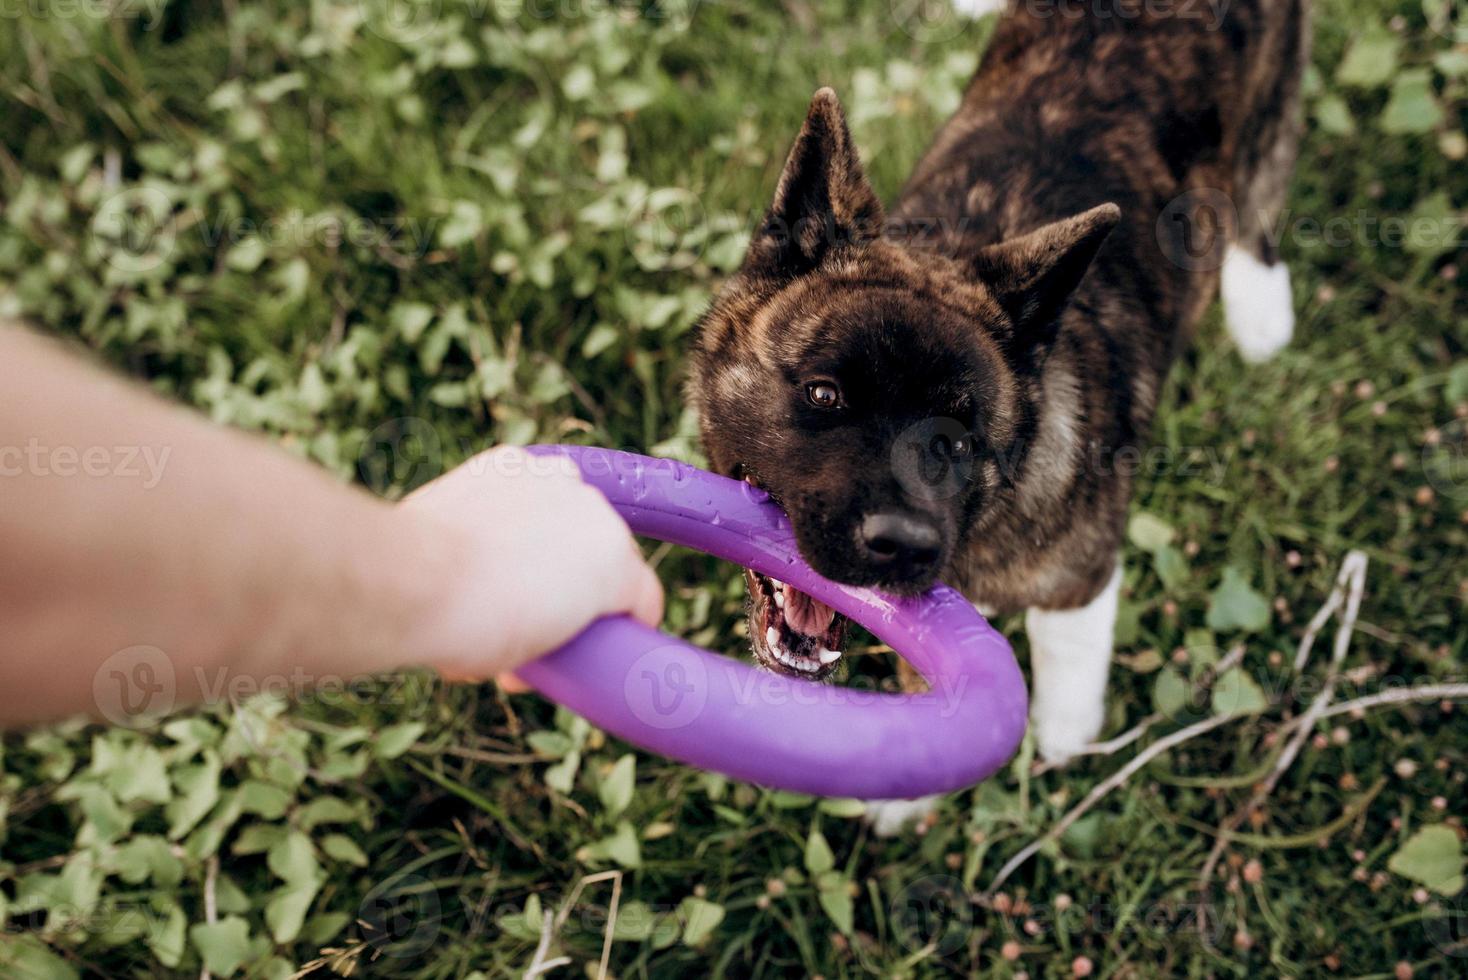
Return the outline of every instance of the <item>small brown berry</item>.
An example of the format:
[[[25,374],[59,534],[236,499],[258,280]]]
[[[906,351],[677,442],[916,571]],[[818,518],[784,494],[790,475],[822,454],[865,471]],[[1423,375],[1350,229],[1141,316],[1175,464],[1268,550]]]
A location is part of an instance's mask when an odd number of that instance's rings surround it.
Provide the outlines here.
[[[1001,948],[1001,955],[1005,960],[1014,961],[1021,957],[1022,949],[1019,943],[1014,940],[1009,940],[1004,943]]]
[[[1264,874],[1262,864],[1256,859],[1251,859],[1245,865],[1243,869],[1243,876],[1245,881],[1251,884],[1256,884],[1262,881]]]
[[[1094,967],[1092,962],[1088,957],[1082,956],[1077,956],[1072,963],[1072,975],[1077,978],[1083,978],[1088,977],[1092,974]]]

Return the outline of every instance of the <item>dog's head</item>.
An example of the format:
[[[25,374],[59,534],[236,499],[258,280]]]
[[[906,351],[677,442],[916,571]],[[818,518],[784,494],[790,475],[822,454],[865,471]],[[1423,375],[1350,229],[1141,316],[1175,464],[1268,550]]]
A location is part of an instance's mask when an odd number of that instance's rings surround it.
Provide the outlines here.
[[[780,178],[773,204],[751,242],[746,259],[703,319],[688,394],[700,413],[704,445],[715,470],[762,486],[788,513],[803,556],[817,572],[835,581],[910,595],[932,586],[1004,480],[1003,465],[1018,449],[1029,386],[1058,329],[1058,317],[1119,214],[1110,204],[1008,241],[952,255],[884,235],[883,210],[864,175],[835,93],[823,88],[815,97]],[[822,677],[834,670],[844,639],[844,623],[828,606],[751,571],[751,631],[756,658],[770,669]]]

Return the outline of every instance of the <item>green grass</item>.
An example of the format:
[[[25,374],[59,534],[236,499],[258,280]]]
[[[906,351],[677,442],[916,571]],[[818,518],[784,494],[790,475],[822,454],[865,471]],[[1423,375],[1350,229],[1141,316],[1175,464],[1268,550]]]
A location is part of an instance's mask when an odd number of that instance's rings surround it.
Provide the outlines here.
[[[288,707],[268,699],[184,715],[146,732],[72,725],[4,739],[0,813],[0,964],[113,976],[218,973],[281,977],[307,965],[377,976],[517,975],[531,963],[544,912],[568,911],[550,946],[561,976],[596,974],[613,882],[576,886],[585,874],[622,869],[614,976],[1068,976],[1083,955],[1099,976],[1391,975],[1403,962],[1432,977],[1465,970],[1465,899],[1448,879],[1462,863],[1465,744],[1461,714],[1432,703],[1325,722],[1204,890],[1197,880],[1219,825],[1244,803],[1286,715],[1304,710],[1325,672],[1323,649],[1301,680],[1287,665],[1350,548],[1372,560],[1339,700],[1414,682],[1464,680],[1468,491],[1459,457],[1468,391],[1468,307],[1463,298],[1467,41],[1431,27],[1418,0],[1319,0],[1308,141],[1291,202],[1292,219],[1355,221],[1334,244],[1315,243],[1306,223],[1284,238],[1302,318],[1297,343],[1268,366],[1244,368],[1211,315],[1171,380],[1155,436],[1174,464],[1216,453],[1222,470],[1166,464],[1144,472],[1135,507],[1152,518],[1133,535],[1108,734],[1130,728],[1222,649],[1245,644],[1242,686],[1297,698],[1201,737],[1135,775],[984,902],[979,897],[1000,866],[1145,745],[1036,776],[1021,761],[983,787],[949,797],[926,834],[876,841],[846,805],[769,792],[699,773],[629,749],[535,699],[411,678]],[[327,467],[393,494],[495,441],[576,441],[699,458],[679,391],[687,334],[765,203],[812,90],[831,83],[844,97],[879,191],[889,199],[958,95],[991,26],[938,23],[904,32],[883,2],[490,5],[446,1],[408,37],[377,29],[385,2],[165,4],[155,18],[7,11],[0,21],[0,313],[25,314],[222,421],[262,431]],[[676,633],[735,654],[742,645],[739,571],[681,550],[656,549]],[[1379,223],[1411,217],[1457,241],[1389,240]],[[402,439],[393,419],[423,419],[436,446]],[[218,923],[201,929],[210,870]],[[1229,567],[1246,585],[1219,591]],[[1193,925],[1206,900],[1212,930]]]

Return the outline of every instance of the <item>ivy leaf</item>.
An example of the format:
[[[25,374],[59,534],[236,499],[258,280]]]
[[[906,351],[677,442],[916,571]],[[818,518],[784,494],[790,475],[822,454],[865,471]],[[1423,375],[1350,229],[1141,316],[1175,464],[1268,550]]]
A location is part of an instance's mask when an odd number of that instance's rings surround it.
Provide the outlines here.
[[[156,925],[145,932],[144,943],[162,965],[171,969],[177,967],[183,958],[186,942],[185,933],[187,925],[187,917],[176,901],[168,900],[160,918],[155,920]]]
[[[1176,536],[1176,531],[1172,526],[1155,516],[1140,510],[1129,519],[1127,530],[1128,539],[1135,547],[1147,552],[1155,552],[1172,543]]]
[[[581,756],[579,751],[573,749],[557,764],[547,768],[544,774],[544,781],[548,787],[562,794],[569,794],[572,790],[580,764]]]
[[[1392,872],[1420,884],[1441,895],[1453,896],[1464,888],[1464,857],[1457,833],[1450,827],[1440,824],[1423,828],[1410,837],[1389,859],[1388,866]]]
[[[1443,75],[1451,77],[1461,77],[1468,74],[1468,50],[1449,49],[1438,53],[1434,58],[1434,65]]]
[[[294,822],[302,831],[309,831],[322,824],[337,823],[352,823],[359,819],[358,809],[337,797],[321,796],[307,803],[296,812]]]
[[[265,906],[265,921],[275,941],[282,944],[294,941],[300,933],[307,913],[323,879],[314,878],[309,880],[292,882],[276,890]]]
[[[1388,134],[1420,134],[1429,132],[1441,124],[1444,118],[1444,113],[1432,88],[1430,72],[1425,67],[1402,71],[1393,81],[1390,98],[1381,116],[1381,129]]]
[[[624,868],[633,869],[641,866],[640,845],[635,831],[630,822],[624,820],[619,822],[613,834],[581,849],[577,853],[578,859],[588,862],[601,862],[610,861]]]
[[[189,939],[202,958],[205,966],[210,972],[220,976],[228,976],[244,963],[249,953],[249,934],[248,925],[244,919],[237,916],[229,916],[213,924],[199,923],[189,928]]]
[[[170,888],[182,880],[183,866],[166,841],[158,835],[144,834],[131,838],[114,852],[108,867],[125,882],[137,885],[150,877],[160,888]]]
[[[1331,135],[1344,136],[1353,134],[1356,128],[1354,119],[1347,102],[1338,95],[1330,94],[1321,98],[1315,105],[1315,118],[1321,130]]]
[[[161,752],[150,746],[138,746],[118,760],[119,764],[107,774],[107,785],[120,803],[143,801],[163,805],[172,798],[172,790],[168,778],[167,766]]]
[[[171,840],[178,840],[186,834],[212,809],[219,799],[220,764],[218,758],[212,753],[207,753],[204,763],[181,767],[175,771],[173,779],[178,795],[165,807],[165,814],[171,823],[166,837]]]
[[[439,231],[439,242],[445,249],[455,249],[474,240],[483,228],[483,214],[479,205],[472,201],[464,200],[455,200],[452,205],[450,215]]]
[[[708,939],[725,917],[724,906],[693,896],[684,899],[678,908],[685,924],[682,935],[682,942],[689,946],[698,946]]]
[[[267,851],[267,864],[273,873],[288,883],[299,884],[315,880],[322,874],[310,839],[303,833],[291,831]]]
[[[387,760],[399,757],[409,749],[426,730],[426,725],[420,722],[405,722],[384,728],[378,732],[374,742],[374,753],[377,758]]]
[[[634,754],[628,753],[619,758],[597,788],[604,810],[610,818],[621,814],[631,802],[635,788],[636,761]]]
[[[1451,405],[1468,402],[1468,360],[1459,361],[1449,372],[1445,393],[1446,401]]]
[[[1224,569],[1222,581],[1212,594],[1206,620],[1208,627],[1217,632],[1235,631],[1258,632],[1266,627],[1270,620],[1270,608],[1266,599],[1252,587],[1237,568],[1229,566]]]
[[[52,951],[44,942],[32,934],[22,933],[17,936],[9,936],[0,946],[0,967],[5,975],[26,980],[30,978],[52,980],[77,980],[79,975],[74,967],[66,960]]]
[[[822,812],[839,818],[852,819],[858,818],[866,814],[867,806],[865,801],[849,798],[826,798],[821,800],[817,807]]]
[[[854,927],[854,907],[847,879],[833,872],[829,872],[817,881],[818,901],[829,918],[843,934],[850,935]]]
[[[1171,592],[1177,591],[1185,582],[1188,570],[1186,560],[1182,552],[1174,546],[1167,545],[1158,549],[1153,555],[1154,567],[1164,587]]]
[[[1177,670],[1168,667],[1159,672],[1153,686],[1153,701],[1154,709],[1166,716],[1173,717],[1181,713],[1188,704],[1190,693],[1188,683]]]
[[[1407,219],[1408,228],[1404,244],[1407,250],[1417,255],[1433,258],[1456,247],[1462,224],[1446,191],[1440,190],[1420,200]]]
[[[342,834],[330,834],[321,840],[321,848],[327,855],[335,860],[358,867],[364,867],[368,865],[369,861],[367,856],[353,840]]]
[[[776,790],[767,793],[766,798],[770,804],[777,809],[799,809],[810,806],[815,801],[815,797],[809,794],[799,793],[790,791]]]
[[[291,798],[286,792],[271,784],[258,780],[247,780],[238,788],[242,812],[256,814],[267,820],[277,820],[285,814]]]
[[[388,320],[390,328],[401,335],[405,341],[411,344],[416,343],[433,318],[434,309],[425,303],[415,302],[399,302],[392,307],[388,314]]]
[[[1217,680],[1212,691],[1211,707],[1214,715],[1224,715],[1238,713],[1258,714],[1267,708],[1267,701],[1261,687],[1241,667],[1230,670]]]
[[[337,936],[352,920],[352,916],[346,913],[333,912],[316,915],[306,922],[303,932],[305,941],[316,947],[322,946]]]
[[[835,864],[834,856],[828,843],[819,830],[812,830],[806,845],[804,857],[805,868],[811,875],[818,875],[833,869]]]
[[[1378,29],[1359,37],[1350,45],[1336,73],[1336,79],[1341,84],[1368,88],[1383,85],[1392,78],[1398,64],[1401,41],[1394,35]]]

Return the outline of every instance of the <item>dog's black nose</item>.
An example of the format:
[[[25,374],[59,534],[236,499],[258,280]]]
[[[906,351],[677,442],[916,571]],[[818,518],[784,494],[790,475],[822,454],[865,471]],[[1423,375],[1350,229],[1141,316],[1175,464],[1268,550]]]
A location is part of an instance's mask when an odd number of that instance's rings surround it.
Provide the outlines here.
[[[922,518],[902,512],[882,512],[868,515],[859,526],[857,536],[859,547],[868,565],[887,583],[907,583],[935,575],[942,550],[942,535],[934,524]]]

